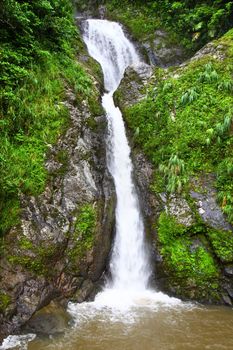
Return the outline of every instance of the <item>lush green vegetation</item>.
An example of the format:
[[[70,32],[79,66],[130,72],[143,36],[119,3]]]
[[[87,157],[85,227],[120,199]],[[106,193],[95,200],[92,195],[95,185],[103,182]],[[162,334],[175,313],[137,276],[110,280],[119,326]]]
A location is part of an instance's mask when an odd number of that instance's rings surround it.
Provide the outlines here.
[[[78,101],[83,95],[87,96],[91,94],[91,80],[82,67],[76,61],[76,54],[81,48],[80,38],[73,20],[73,11],[71,2],[67,0],[51,0],[29,1],[3,0],[1,4],[0,25],[1,58],[0,63],[1,76],[0,116],[0,234],[6,232],[12,225],[17,223],[19,212],[19,204],[18,200],[20,193],[36,195],[43,191],[47,178],[47,174],[44,167],[44,162],[49,144],[53,144],[64,131],[68,122],[68,112],[64,104],[66,88],[70,87],[76,94]]]
[[[217,174],[218,199],[224,211],[233,222],[233,185],[232,181],[233,169],[233,140],[232,131],[233,109],[233,86],[232,79],[233,67],[232,63],[233,53],[233,29],[213,45],[222,45],[223,51],[219,54],[225,56],[223,61],[208,55],[191,62],[185,67],[167,70],[155,69],[155,82],[151,84],[146,98],[134,106],[126,108],[125,114],[128,124],[134,131],[134,141],[142,147],[146,154],[160,173],[155,179],[154,190],[176,191],[180,192],[188,187],[190,177],[202,172],[213,172]]]
[[[203,238],[202,237],[198,238],[198,244],[194,244],[196,237],[193,240],[189,238],[192,233],[192,227],[188,228],[176,222],[176,219],[163,212],[160,216],[158,226],[158,237],[160,246],[160,251],[163,257],[166,269],[170,277],[175,277],[176,281],[180,279],[182,280],[181,284],[184,288],[197,287],[197,293],[199,293],[199,297],[202,297],[202,290],[208,287],[209,289],[209,293],[214,295],[213,291],[216,291],[218,287],[218,282],[219,272],[215,262],[211,254],[207,250],[202,242]],[[185,296],[185,291],[182,292]]]
[[[190,0],[182,1],[158,0],[154,1],[150,0],[146,1],[138,0],[123,0],[120,2],[116,0],[107,0],[106,2],[111,16],[117,19],[126,25],[137,39],[153,38],[153,34],[155,30],[162,27],[179,37],[179,40],[189,49],[196,49],[210,40],[223,34],[232,26],[233,16],[233,1],[217,0],[213,1],[203,0],[198,0],[194,1]]]
[[[231,231],[210,230],[208,230],[208,236],[211,243],[214,251],[218,258],[223,262],[233,262],[233,235]]]

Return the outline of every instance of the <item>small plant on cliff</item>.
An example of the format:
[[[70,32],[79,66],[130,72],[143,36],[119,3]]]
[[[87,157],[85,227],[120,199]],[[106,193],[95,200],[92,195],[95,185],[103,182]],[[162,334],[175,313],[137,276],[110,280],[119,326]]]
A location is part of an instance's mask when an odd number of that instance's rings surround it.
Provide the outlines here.
[[[176,154],[172,154],[167,164],[161,164],[159,167],[160,172],[163,173],[166,179],[166,183],[167,183],[166,187],[168,192],[173,192],[177,191],[180,193],[183,187],[187,182],[187,178],[185,175],[185,164],[183,160],[179,158]]]
[[[211,63],[207,63],[204,68],[205,68],[204,72],[200,73],[199,77],[199,81],[202,82],[208,82],[206,83],[217,82],[219,80],[219,76],[218,74]]]
[[[182,95],[181,100],[181,104],[186,105],[184,104],[191,103],[197,99],[198,98],[198,94],[196,88],[191,88],[189,89]]]

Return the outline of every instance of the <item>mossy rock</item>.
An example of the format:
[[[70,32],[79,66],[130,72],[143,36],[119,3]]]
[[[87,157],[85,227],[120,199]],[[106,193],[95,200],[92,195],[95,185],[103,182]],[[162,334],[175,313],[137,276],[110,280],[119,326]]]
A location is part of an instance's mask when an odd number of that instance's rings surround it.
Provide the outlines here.
[[[7,294],[5,293],[0,291],[0,312],[3,313],[5,312],[11,301],[11,297]]]
[[[216,301],[221,299],[218,292],[219,291],[220,271],[209,248],[205,238],[199,234],[194,236],[191,236],[192,229],[183,225],[177,223],[176,219],[163,212],[159,218],[158,231],[158,248],[163,260],[163,265],[168,277],[167,282],[170,290],[174,290],[176,295],[183,297],[200,300],[216,299]]]
[[[218,258],[224,263],[229,263],[233,262],[233,233],[230,231],[224,231],[212,229],[208,229],[207,234],[213,248],[213,250]]]

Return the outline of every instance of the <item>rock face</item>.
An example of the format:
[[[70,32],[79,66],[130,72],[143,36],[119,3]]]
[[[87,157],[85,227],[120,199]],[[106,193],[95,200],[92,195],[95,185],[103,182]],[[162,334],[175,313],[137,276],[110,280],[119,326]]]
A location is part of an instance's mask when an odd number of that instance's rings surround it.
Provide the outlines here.
[[[142,42],[142,46],[145,53],[148,58],[150,64],[156,66],[165,68],[171,66],[179,65],[188,57],[184,49],[177,43],[171,42],[168,33],[164,30],[156,30],[154,34],[153,40]]]
[[[185,299],[197,300],[206,303],[216,303],[232,305],[233,301],[233,228],[227,221],[217,201],[217,193],[214,186],[215,174],[200,174],[190,181],[189,190],[182,194],[175,193],[171,195],[167,193],[159,193],[153,188],[154,174],[157,171],[135,143],[134,138],[137,131],[134,124],[134,132],[128,126],[128,134],[131,145],[135,169],[135,179],[140,192],[141,204],[144,214],[146,230],[154,248],[151,255],[155,268],[153,277],[155,284],[167,293]],[[151,67],[143,64],[136,67],[132,66],[127,69],[120,85],[114,96],[124,115],[127,123],[127,113],[131,107],[146,98],[147,88],[150,84],[156,84],[156,75]],[[191,61],[201,58],[208,54],[214,55],[221,60],[224,55],[221,47],[216,47],[212,44],[208,44],[193,57]],[[185,62],[181,66],[187,66],[190,62]],[[171,63],[164,62],[163,66],[167,66]],[[173,64],[183,62],[174,60]],[[151,61],[152,65],[157,63]]]
[[[4,256],[0,259],[0,279],[1,283],[0,302],[0,337],[13,332],[17,332],[32,316],[35,312],[56,298],[61,301],[71,297],[75,300],[82,301],[88,298],[95,292],[107,263],[113,235],[115,198],[113,184],[106,165],[105,143],[106,123],[105,116],[93,116],[88,101],[76,102],[76,98],[71,91],[67,91],[67,98],[65,102],[70,115],[70,124],[66,132],[60,139],[56,145],[50,147],[46,165],[48,172],[48,182],[45,191],[37,197],[21,196],[21,223],[10,231],[5,240]]]
[[[200,216],[205,223],[216,229],[225,230],[232,230],[232,226],[227,222],[225,217],[223,213],[216,200],[217,196],[217,192],[214,187],[215,177],[213,174],[209,174],[197,179],[193,180],[194,189],[190,191],[190,195],[194,200]]]
[[[149,65],[145,63],[141,62],[131,66],[127,68],[125,72],[124,77],[118,90],[114,94],[114,98],[117,104],[123,109],[136,103],[140,101],[144,97],[144,93],[141,92],[147,83],[153,76],[153,68]]]

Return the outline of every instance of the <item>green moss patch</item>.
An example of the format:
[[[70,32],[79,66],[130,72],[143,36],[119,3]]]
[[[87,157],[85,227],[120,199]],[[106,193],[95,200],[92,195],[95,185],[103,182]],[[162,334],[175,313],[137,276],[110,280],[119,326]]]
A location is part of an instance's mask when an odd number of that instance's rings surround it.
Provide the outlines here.
[[[210,294],[212,293],[211,288],[216,291],[216,285],[218,286],[219,271],[212,256],[205,246],[201,237],[197,237],[194,239],[190,238],[186,228],[182,225],[178,224],[174,218],[164,213],[162,213],[159,219],[158,232],[159,247],[164,263],[165,269],[170,277],[176,280],[175,284],[181,285],[191,292],[193,287],[198,290],[195,293],[202,295],[204,286],[210,288]],[[185,295],[191,297],[191,294],[187,295],[188,291]]]
[[[10,303],[11,299],[10,296],[4,293],[3,294],[0,290],[0,312],[2,312],[3,313],[6,309]]]
[[[71,261],[75,261],[79,258],[83,258],[87,252],[93,248],[95,239],[95,233],[97,222],[97,212],[95,206],[92,204],[87,204],[83,206],[78,210],[77,218],[75,222],[75,230],[72,236],[71,240],[73,247],[68,251],[68,255]]]
[[[52,277],[55,270],[51,270],[51,264],[55,263],[62,255],[64,248],[63,246],[53,245],[46,245],[42,243],[36,245],[29,239],[22,235],[18,241],[14,251],[17,253],[13,253],[10,251],[8,251],[7,256],[8,261],[13,265],[20,265],[37,275],[42,275],[48,277]],[[7,247],[4,248],[7,250]]]
[[[233,262],[233,233],[230,231],[210,230],[209,228],[208,233],[208,237],[212,245],[213,249],[215,253],[221,261],[225,263],[232,262]]]

